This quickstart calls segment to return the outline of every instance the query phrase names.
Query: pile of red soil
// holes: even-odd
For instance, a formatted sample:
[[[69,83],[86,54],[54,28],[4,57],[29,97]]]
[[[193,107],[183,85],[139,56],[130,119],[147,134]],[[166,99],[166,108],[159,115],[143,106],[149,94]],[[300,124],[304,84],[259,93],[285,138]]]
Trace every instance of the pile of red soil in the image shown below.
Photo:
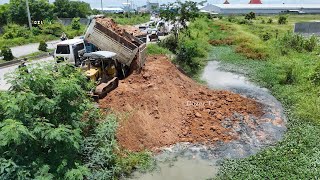
[[[113,19],[109,18],[96,18],[96,22],[100,24],[106,28],[111,30],[118,34],[119,35],[125,38],[129,41],[131,41],[130,37],[126,37],[125,35],[125,31],[126,32],[134,36],[146,35],[146,33],[144,33],[137,28],[133,26],[125,25],[127,26],[122,25],[118,25]]]
[[[166,56],[152,56],[147,58],[147,62],[144,68],[140,74],[133,74],[121,82],[116,90],[110,92],[106,98],[100,101],[100,108],[109,108],[126,115],[121,118],[117,134],[117,138],[120,145],[124,148],[135,151],[139,151],[145,149],[155,150],[160,147],[174,144],[178,142],[196,142],[213,144],[218,141],[223,141],[227,142],[238,138],[234,132],[222,125],[225,118],[230,118],[236,123],[236,119],[231,118],[235,112],[246,117],[253,115],[257,117],[263,114],[259,104],[254,101],[233,93],[226,91],[213,91],[197,83],[182,73],[168,60]]]
[[[118,25],[122,28],[126,30],[125,31],[132,35],[136,37],[139,36],[147,35],[147,34],[146,32],[142,32],[139,28],[133,26],[127,25]]]

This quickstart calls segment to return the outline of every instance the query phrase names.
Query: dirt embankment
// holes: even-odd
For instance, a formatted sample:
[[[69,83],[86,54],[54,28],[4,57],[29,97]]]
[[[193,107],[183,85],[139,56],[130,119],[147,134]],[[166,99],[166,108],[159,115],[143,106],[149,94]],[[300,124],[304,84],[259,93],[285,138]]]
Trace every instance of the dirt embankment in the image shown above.
[[[122,81],[117,89],[113,91],[104,99],[100,101],[100,107],[105,108],[111,108],[117,112],[123,112],[128,115],[121,120],[117,134],[117,138],[121,146],[127,149],[135,151],[146,149],[156,150],[157,148],[174,144],[178,142],[196,142],[212,144],[218,141],[222,141],[227,142],[238,138],[237,131],[233,130],[232,126],[238,126],[239,122],[234,114],[240,114],[247,119],[246,124],[251,125],[249,116],[252,115],[258,117],[263,114],[259,104],[254,101],[233,93],[226,91],[214,91],[196,83],[191,79],[182,73],[164,56],[150,56],[147,60],[146,66],[140,74],[134,74]]]

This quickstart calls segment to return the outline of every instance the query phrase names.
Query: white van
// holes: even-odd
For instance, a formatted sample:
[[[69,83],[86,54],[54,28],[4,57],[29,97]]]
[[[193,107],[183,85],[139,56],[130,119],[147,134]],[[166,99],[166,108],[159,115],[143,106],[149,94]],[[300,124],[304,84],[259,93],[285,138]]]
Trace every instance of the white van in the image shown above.
[[[54,56],[57,62],[67,61],[67,62],[71,64],[78,65],[82,62],[80,62],[80,57],[86,52],[86,48],[83,39],[69,39],[71,40],[66,40],[58,43],[57,46],[57,47],[54,53]]]

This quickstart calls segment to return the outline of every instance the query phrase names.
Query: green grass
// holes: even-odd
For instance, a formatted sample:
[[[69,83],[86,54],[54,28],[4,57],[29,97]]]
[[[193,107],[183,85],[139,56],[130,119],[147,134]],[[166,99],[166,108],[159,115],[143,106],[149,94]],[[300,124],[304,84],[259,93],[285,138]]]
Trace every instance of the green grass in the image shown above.
[[[127,18],[126,14],[106,14],[106,17],[109,17],[114,19],[118,24],[125,25],[135,25],[145,23],[149,21],[150,19],[150,14],[129,14]]]
[[[60,39],[58,38],[61,38],[50,34],[40,34],[38,35],[33,35],[28,38],[23,37],[19,37],[11,39],[4,39],[1,35],[0,38],[0,47],[4,46],[11,47],[23,45],[31,43],[38,43],[42,40],[47,41]],[[74,30],[70,27],[72,26],[65,26],[63,27],[63,31],[67,34],[69,39],[73,38],[76,36],[78,36],[83,35],[86,27],[85,25],[81,25],[81,26],[80,30]]]
[[[166,55],[171,54],[173,53],[168,50],[168,49],[158,46],[160,45],[154,44],[148,44],[147,47],[147,54],[150,55],[164,54]]]
[[[255,155],[242,159],[224,161],[217,179],[316,179],[320,177],[320,163],[319,159],[320,151],[320,140],[319,136],[320,132],[320,86],[313,84],[310,78],[315,72],[316,67],[319,66],[320,59],[318,55],[319,48],[313,53],[305,52],[299,53],[289,50],[289,54],[283,56],[279,51],[277,44],[278,39],[274,36],[268,41],[262,41],[260,37],[261,33],[277,29],[281,29],[278,36],[281,36],[289,30],[292,30],[294,22],[303,21],[307,21],[315,18],[317,16],[289,16],[289,23],[286,25],[279,25],[275,23],[271,25],[267,24],[260,24],[257,19],[252,25],[243,25],[235,24],[224,21],[217,21],[217,25],[226,24],[232,28],[232,31],[216,31],[218,37],[226,33],[235,39],[241,39],[261,48],[264,52],[268,54],[267,58],[263,60],[248,59],[242,55],[234,52],[240,42],[236,40],[236,45],[232,46],[214,47],[213,52],[216,58],[223,62],[231,65],[232,70],[247,75],[253,80],[262,86],[267,87],[277,99],[281,101],[286,109],[288,120],[288,130],[284,139],[275,146],[266,149]],[[289,76],[293,79],[290,83],[286,82]],[[268,18],[266,17],[257,17],[260,18]]]

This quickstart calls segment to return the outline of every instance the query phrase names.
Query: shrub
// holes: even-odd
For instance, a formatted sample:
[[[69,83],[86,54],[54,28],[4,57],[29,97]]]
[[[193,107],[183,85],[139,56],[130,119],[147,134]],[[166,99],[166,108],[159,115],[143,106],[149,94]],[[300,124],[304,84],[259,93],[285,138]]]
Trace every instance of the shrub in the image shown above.
[[[311,38],[306,38],[301,35],[291,33],[287,33],[279,41],[282,54],[287,54],[289,49],[290,49],[294,50],[298,52],[302,52],[304,50],[311,52],[316,48],[318,39],[314,36],[310,37]]]
[[[159,45],[159,46],[170,50],[171,52],[176,53],[176,51],[178,47],[178,42],[174,35],[171,35],[169,36],[157,44]]]
[[[247,24],[248,25],[253,24],[253,22],[247,19],[240,19],[242,20],[238,21],[238,24]]]
[[[29,29],[27,27],[18,25],[16,24],[10,24],[4,27],[4,31],[3,38],[6,39],[11,39],[19,37],[22,37],[28,39],[31,35]]]
[[[256,14],[253,12],[251,12],[245,15],[245,19],[250,20],[251,20],[256,18]]]
[[[318,40],[316,36],[311,36],[309,39],[305,40],[304,47],[305,50],[309,52],[315,51],[314,50],[316,47],[318,43]]]
[[[203,63],[200,59],[199,61],[199,57],[202,57],[203,55],[201,51],[198,46],[196,41],[181,40],[179,43],[179,46],[177,52],[177,56],[175,60],[175,62],[179,65],[185,70],[187,74],[192,75],[197,74],[203,65]]]
[[[80,30],[81,26],[80,22],[80,18],[73,18],[71,24],[72,29],[76,30]]]
[[[38,49],[38,50],[43,51],[47,51],[47,45],[45,41],[44,40],[40,41],[40,43]]]
[[[37,27],[32,27],[32,33],[35,37],[36,36],[41,34],[41,30]]]
[[[318,64],[314,70],[314,71],[311,76],[310,79],[312,83],[316,85],[320,85],[320,63],[318,63]]]
[[[286,24],[287,22],[287,17],[282,15],[280,16],[279,16],[278,20],[278,24]]]
[[[235,22],[236,20],[235,16],[231,15],[229,16],[228,17],[228,21],[231,22]]]
[[[53,22],[45,22],[45,23],[39,26],[39,29],[40,27],[42,33],[44,34],[48,34],[53,35],[57,37],[60,37],[63,31],[63,25],[61,23]]]
[[[264,19],[262,19],[261,22],[261,24],[265,24],[266,23]]]
[[[270,24],[274,23],[273,22],[273,19],[271,18],[269,18],[267,23]]]
[[[268,31],[266,34],[265,32],[262,36],[262,39],[265,41],[269,41],[267,40],[271,39],[271,35]]]
[[[6,46],[5,46],[1,48],[1,53],[0,53],[4,60],[9,61],[14,59],[14,57],[12,53],[11,49]]]

